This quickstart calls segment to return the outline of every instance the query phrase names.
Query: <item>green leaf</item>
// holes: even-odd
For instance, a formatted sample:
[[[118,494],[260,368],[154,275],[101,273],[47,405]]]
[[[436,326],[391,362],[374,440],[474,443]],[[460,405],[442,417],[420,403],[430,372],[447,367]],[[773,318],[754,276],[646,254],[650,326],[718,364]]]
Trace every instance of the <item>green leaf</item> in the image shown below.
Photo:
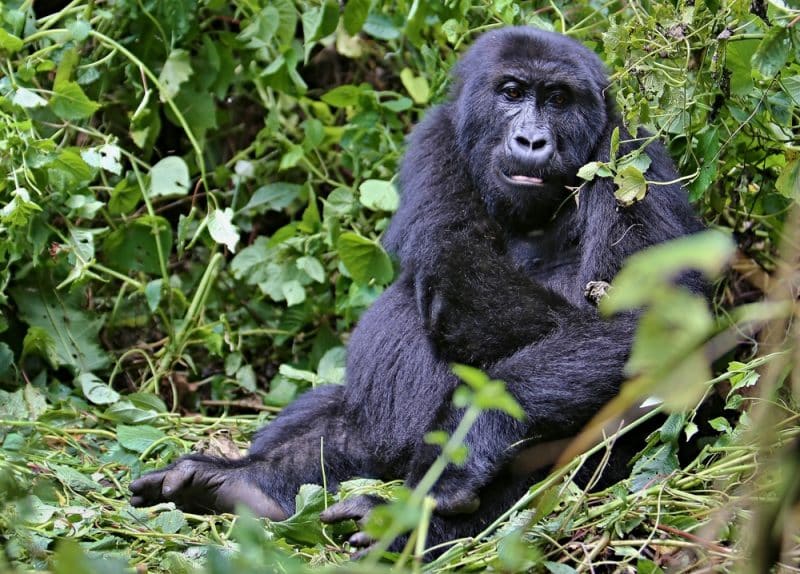
[[[6,52],[10,56],[23,48],[24,42],[19,38],[11,34],[2,28],[0,26],[0,51]]]
[[[282,284],[282,291],[287,304],[289,307],[302,303],[306,297],[305,289],[299,281],[295,280],[290,280]]]
[[[752,63],[753,67],[766,77],[771,77],[775,75],[784,68],[791,48],[791,40],[787,29],[776,25],[771,27],[767,32],[752,57]]]
[[[367,19],[371,2],[370,0],[348,0],[345,5],[343,20],[344,28],[349,35],[354,36],[362,29]]]
[[[181,157],[175,156],[167,156],[154,165],[151,170],[150,175],[149,197],[173,197],[186,195],[189,191],[190,182],[189,169],[185,162]]]
[[[383,14],[373,12],[368,14],[367,19],[362,29],[367,34],[377,39],[387,41],[398,39],[402,33],[401,28],[389,17]]]
[[[267,209],[269,210],[280,211],[286,208],[302,195],[303,186],[297,184],[281,182],[278,182],[265,185],[257,189],[248,202],[242,209],[241,212],[245,212],[254,211],[260,213]]]
[[[171,227],[168,221],[161,217],[143,216],[110,233],[104,243],[102,255],[105,263],[112,268],[123,272],[140,271],[151,274],[157,274],[161,271],[158,245],[154,232],[158,232],[163,255],[166,259],[172,248],[173,236]]]
[[[36,93],[24,87],[19,87],[14,93],[12,100],[12,103],[24,108],[35,108],[47,105],[47,101]]]
[[[230,251],[235,253],[236,246],[240,239],[238,231],[232,222],[233,212],[231,208],[225,208],[224,210],[216,209],[209,214],[208,219],[208,227],[211,237],[219,244],[225,245]]]
[[[792,198],[800,202],[800,159],[795,159],[788,162],[782,170],[780,175],[775,183],[776,190],[782,195],[788,198]]]
[[[577,173],[578,177],[587,181],[593,180],[597,173],[601,165],[601,162],[594,161],[586,164],[579,169]]]
[[[161,532],[167,534],[172,534],[176,533],[186,526],[187,522],[183,513],[179,510],[167,510],[169,511],[162,512],[148,522],[149,527],[158,532]]]
[[[326,508],[326,492],[320,485],[302,484],[296,498],[295,514],[283,521],[271,523],[271,530],[279,537],[309,545],[326,544],[326,539],[319,516],[320,512]]]
[[[423,76],[415,76],[409,68],[404,68],[399,75],[402,83],[416,104],[426,104],[430,97],[430,90],[427,79]]]
[[[158,81],[162,88],[160,94],[160,98],[163,103],[175,97],[180,90],[182,84],[186,82],[191,76],[193,72],[191,65],[190,54],[186,50],[180,49],[176,49],[171,51],[167,58],[159,75]]]
[[[800,106],[800,75],[795,75],[791,77],[782,78],[780,82],[784,90],[792,99],[796,106]]]
[[[131,426],[121,424],[116,426],[117,441],[122,447],[135,452],[141,453],[147,450],[153,443],[162,439],[166,436],[163,431],[152,426],[140,424],[141,425]]]
[[[388,284],[393,278],[393,268],[390,258],[378,243],[360,236],[352,232],[345,232],[339,238],[337,245],[337,250],[342,261],[350,274],[357,283],[367,284],[373,282],[383,285]]]
[[[91,373],[81,373],[75,379],[74,384],[82,390],[83,394],[91,403],[99,405],[108,405],[119,401],[120,395],[107,384]]]
[[[306,9],[302,15],[302,19],[304,43],[304,59],[306,63],[316,41],[333,33],[336,29],[339,17],[339,8],[338,3],[333,0],[325,0],[321,6],[314,7]]]
[[[381,211],[394,212],[397,208],[399,204],[399,195],[393,183],[388,181],[372,179],[368,179],[359,186],[359,198],[362,205],[374,211]]]
[[[93,167],[103,169],[117,175],[121,175],[122,167],[120,162],[121,152],[120,148],[114,145],[107,144],[93,148],[86,148],[81,150],[81,157],[87,164]]]
[[[304,271],[310,278],[319,283],[323,283],[325,280],[325,271],[323,265],[317,258],[309,256],[303,256],[297,260],[296,264],[298,268]]]
[[[659,444],[648,449],[635,462],[632,470],[630,492],[636,492],[653,485],[662,482],[671,474],[680,468],[675,444]]]
[[[717,126],[707,129],[698,135],[698,140],[697,153],[702,160],[697,178],[689,185],[690,193],[690,199],[695,201],[701,197],[716,178],[717,173],[718,155],[720,149],[720,145]]]
[[[60,361],[56,351],[56,347],[55,340],[46,329],[40,327],[30,326],[25,336],[23,342],[22,355],[25,356],[31,355],[40,357],[48,361],[51,367],[58,368],[60,365]]]
[[[68,466],[49,462],[48,466],[59,482],[79,492],[96,492],[102,490],[102,486],[95,481],[73,468]]]
[[[347,107],[357,105],[360,95],[364,92],[361,87],[353,85],[342,85],[331,90],[321,96],[322,101],[334,107]]]
[[[69,81],[56,82],[54,89],[54,95],[50,103],[50,107],[55,114],[60,118],[67,121],[84,119],[92,116],[95,111],[100,108],[100,104],[89,99],[77,83]]]
[[[244,45],[250,49],[257,49],[269,47],[274,37],[278,30],[280,18],[278,9],[270,5],[265,7],[246,24],[236,39],[246,44]]]
[[[108,357],[98,343],[98,335],[103,323],[103,317],[96,314],[83,313],[77,302],[83,300],[83,295],[79,289],[67,296],[55,290],[47,280],[39,280],[22,287],[17,287],[10,292],[18,307],[20,316],[28,325],[45,330],[52,338],[55,344],[55,352],[59,365],[68,366],[76,372],[91,372],[105,367],[108,363]]]
[[[623,207],[627,207],[644,198],[647,192],[647,183],[641,170],[635,166],[630,165],[620,170],[614,178],[614,183],[619,187],[615,192],[615,197],[619,205]]]
[[[162,297],[163,287],[163,279],[157,279],[147,283],[144,289],[145,298],[148,306],[151,312],[155,312],[158,308]]]

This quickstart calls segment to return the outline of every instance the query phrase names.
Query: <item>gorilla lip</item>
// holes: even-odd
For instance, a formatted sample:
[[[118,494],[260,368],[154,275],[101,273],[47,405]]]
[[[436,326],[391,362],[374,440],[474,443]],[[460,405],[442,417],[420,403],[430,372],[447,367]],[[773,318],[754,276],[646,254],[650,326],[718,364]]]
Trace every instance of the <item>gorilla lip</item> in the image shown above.
[[[515,184],[531,186],[538,186],[544,184],[544,180],[540,178],[518,174],[511,175],[507,175],[503,174],[506,179]]]

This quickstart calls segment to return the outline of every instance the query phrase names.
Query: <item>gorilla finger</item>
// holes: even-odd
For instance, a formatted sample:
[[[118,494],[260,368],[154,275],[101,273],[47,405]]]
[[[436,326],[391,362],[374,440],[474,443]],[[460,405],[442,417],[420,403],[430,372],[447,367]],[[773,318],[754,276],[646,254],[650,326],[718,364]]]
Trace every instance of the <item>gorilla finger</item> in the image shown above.
[[[369,548],[375,541],[374,539],[364,532],[358,532],[349,537],[348,542],[352,547],[357,548]]]
[[[196,465],[190,461],[185,461],[166,472],[162,482],[161,491],[162,495],[168,499],[172,497],[191,481],[195,474],[196,469]]]
[[[363,519],[378,503],[375,499],[367,496],[357,496],[335,504],[324,511],[320,514],[321,521],[327,523],[334,523],[352,519],[357,520]]]
[[[130,483],[129,489],[134,496],[132,499],[132,506],[145,506],[155,504],[164,500],[162,494],[162,482],[166,473],[162,471],[157,471],[142,476]],[[134,499],[140,503],[134,503]]]

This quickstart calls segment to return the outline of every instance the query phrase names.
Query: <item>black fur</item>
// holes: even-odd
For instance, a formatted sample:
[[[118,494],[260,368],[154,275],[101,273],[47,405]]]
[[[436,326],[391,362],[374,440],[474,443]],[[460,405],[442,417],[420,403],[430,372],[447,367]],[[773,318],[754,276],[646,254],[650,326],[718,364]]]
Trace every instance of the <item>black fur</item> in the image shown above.
[[[450,100],[429,112],[410,139],[401,172],[402,202],[385,237],[385,245],[401,260],[401,276],[362,317],[349,343],[346,386],[323,386],[305,394],[256,435],[247,458],[235,462],[192,456],[133,482],[135,506],[171,499],[190,507],[222,511],[241,498],[276,519],[294,512],[294,495],[302,483],[321,483],[320,450],[323,445],[326,475],[330,487],[356,475],[418,482],[439,451],[423,442],[423,435],[432,430],[454,431],[461,414],[450,402],[458,381],[449,367],[452,360],[477,365],[505,383],[527,414],[523,423],[498,412],[484,412],[467,437],[470,456],[464,467],[449,466],[433,490],[441,511],[433,516],[428,544],[476,533],[525,491],[533,477],[512,474],[510,462],[523,446],[572,436],[619,390],[635,324],[634,314],[602,319],[583,293],[589,281],[611,282],[627,256],[648,246],[700,229],[679,184],[652,186],[644,200],[626,208],[617,208],[612,181],[598,178],[575,193],[578,168],[590,161],[608,161],[610,135],[619,126],[623,154],[639,146],[623,128],[613,106],[603,66],[594,53],[567,37],[530,28],[508,28],[484,34],[461,60]],[[678,178],[664,147],[655,142],[645,149],[652,161],[646,178],[663,183]],[[606,471],[605,481],[621,479],[626,458],[623,453]],[[325,518],[336,521],[353,513],[332,511]],[[692,275],[683,279],[694,289],[702,288]],[[163,482],[170,480],[174,490],[164,494]],[[477,494],[481,507],[471,507]]]

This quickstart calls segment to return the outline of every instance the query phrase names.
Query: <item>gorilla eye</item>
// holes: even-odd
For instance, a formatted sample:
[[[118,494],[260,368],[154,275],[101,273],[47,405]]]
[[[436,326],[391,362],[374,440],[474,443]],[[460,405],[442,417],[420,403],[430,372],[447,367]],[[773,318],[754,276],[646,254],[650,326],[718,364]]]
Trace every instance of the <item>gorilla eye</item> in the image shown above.
[[[549,96],[548,101],[558,107],[563,107],[568,103],[569,99],[568,95],[562,91],[555,91]]]
[[[501,93],[508,99],[514,101],[519,100],[523,97],[524,93],[522,87],[515,83],[509,83],[504,85],[501,89]]]

